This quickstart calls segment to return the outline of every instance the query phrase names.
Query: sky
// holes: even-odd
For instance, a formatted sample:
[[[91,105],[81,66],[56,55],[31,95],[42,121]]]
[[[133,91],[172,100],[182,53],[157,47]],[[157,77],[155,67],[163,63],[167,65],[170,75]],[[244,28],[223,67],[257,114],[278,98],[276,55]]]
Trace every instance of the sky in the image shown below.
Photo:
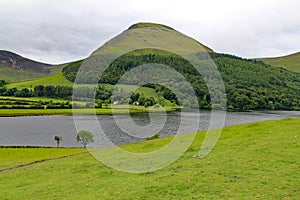
[[[0,0],[0,49],[12,51],[28,58],[43,62],[55,64],[68,62],[85,58],[106,42],[119,34],[133,24],[139,22],[151,22],[165,24],[197,40],[217,52],[228,53],[247,58],[282,56],[300,51],[300,1],[296,0],[189,0],[109,0]]]

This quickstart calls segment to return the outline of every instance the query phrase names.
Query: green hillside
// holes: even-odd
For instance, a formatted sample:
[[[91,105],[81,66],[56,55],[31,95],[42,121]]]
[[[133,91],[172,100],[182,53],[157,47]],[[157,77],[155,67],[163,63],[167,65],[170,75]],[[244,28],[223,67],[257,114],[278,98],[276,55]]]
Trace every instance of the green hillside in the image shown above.
[[[25,70],[18,70],[10,68],[8,68],[0,63],[0,80],[4,80],[8,82],[16,82],[22,80],[27,80],[34,79],[46,76],[46,75],[42,73],[29,71]]]
[[[271,58],[260,58],[257,60],[261,60],[266,63],[274,66],[286,69],[292,71],[300,73],[300,52],[298,53],[297,53],[281,57]]]
[[[213,52],[213,50],[193,39],[167,26],[159,24],[147,23],[139,23],[133,25],[122,33],[106,43],[100,48],[93,53],[93,55],[112,53],[112,54],[123,52],[124,50],[129,51],[133,49],[149,48],[149,43],[151,46],[151,48],[155,48],[162,49],[160,48],[172,49],[173,51],[187,55],[197,52]]]
[[[55,74],[60,73],[65,64],[59,65],[52,65],[39,62],[28,59],[21,56],[12,52],[7,51],[3,50],[0,50],[0,80],[4,80],[7,82],[16,82],[35,79],[43,77],[46,77]]]
[[[213,151],[204,159],[194,158],[198,153],[206,132],[198,133],[194,142],[180,158],[169,166],[158,171],[139,174],[124,173],[110,168],[99,162],[91,155],[82,149],[22,149],[0,148],[0,170],[10,167],[13,169],[0,172],[0,199],[120,199],[124,200],[135,199],[234,199],[300,199],[299,140],[300,119],[287,119],[280,121],[272,121],[234,126],[225,128]],[[169,142],[172,138],[164,138],[123,146],[122,148],[132,152],[150,152],[160,148]],[[20,168],[16,165],[34,163]],[[38,164],[33,162],[44,160]]]
[[[26,70],[9,68],[0,63],[0,80],[5,80],[5,81],[10,83],[24,81],[37,79],[50,76],[61,72],[62,70],[66,65],[59,65],[53,66],[50,68],[49,69],[49,74],[42,73],[38,72],[35,72],[30,70]]]
[[[69,81],[64,77],[62,73],[58,73],[51,76],[46,77],[32,80],[19,82],[13,83],[7,85],[7,88],[15,88],[19,89],[26,88],[33,88],[38,85],[58,85],[69,86],[73,86],[73,83]]]

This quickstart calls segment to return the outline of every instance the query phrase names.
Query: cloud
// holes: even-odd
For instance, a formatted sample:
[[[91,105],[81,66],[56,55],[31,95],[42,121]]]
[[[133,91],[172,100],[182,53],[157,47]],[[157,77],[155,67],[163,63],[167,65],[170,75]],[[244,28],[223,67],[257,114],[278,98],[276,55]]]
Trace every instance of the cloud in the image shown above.
[[[7,49],[36,60],[53,63],[61,63],[86,57],[105,42],[133,24],[140,21],[148,21],[166,24],[184,33],[193,37],[216,51],[235,54],[245,57],[256,57],[277,56],[299,51],[300,35],[300,14],[297,10],[300,6],[300,2],[290,0],[240,1],[236,0],[222,1],[213,0],[207,1],[192,0],[188,1],[154,0],[150,1],[132,0],[112,0],[108,1],[90,0],[83,1],[69,0],[60,1],[56,0],[49,1],[29,0],[2,0],[0,10],[0,49]]]

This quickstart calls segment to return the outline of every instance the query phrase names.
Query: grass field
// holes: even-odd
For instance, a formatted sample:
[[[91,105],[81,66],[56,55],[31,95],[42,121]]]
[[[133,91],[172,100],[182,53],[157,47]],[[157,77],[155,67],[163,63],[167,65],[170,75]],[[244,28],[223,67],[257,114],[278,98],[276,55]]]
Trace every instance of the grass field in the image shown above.
[[[268,64],[278,67],[284,68],[288,70],[300,73],[300,53],[297,53],[293,54],[286,56],[274,58],[266,58],[259,59],[257,60],[261,60]]]
[[[66,79],[63,75],[64,74],[60,73],[48,77],[36,79],[35,80],[25,81],[8,84],[7,87],[8,89],[12,88],[23,89],[23,88],[34,89],[34,87],[38,85],[42,85],[47,86],[45,85],[50,85],[57,86],[55,85],[71,86],[71,88],[74,84]],[[154,89],[145,87],[139,87],[135,92],[142,94],[146,97],[153,97],[157,101],[158,97]],[[127,85],[120,84],[116,85],[119,91],[129,92],[134,90],[137,87],[132,85]],[[110,90],[114,88],[116,86],[108,84],[104,84],[105,88]],[[43,98],[38,97],[34,98],[30,98],[33,99],[37,100],[42,99],[54,100],[56,99],[47,98]],[[83,85],[78,85],[78,87],[83,86],[94,87],[94,85],[82,84]],[[8,98],[24,100],[29,98],[24,98],[8,97]],[[172,105],[169,100],[165,100],[165,105]],[[55,100],[58,101],[60,100]]]
[[[21,101],[33,101],[31,102],[45,101],[62,102],[66,102],[67,100],[53,98],[43,97],[20,97],[4,96],[0,96],[0,100],[4,100]]]
[[[26,88],[32,89],[38,85],[58,85],[73,86],[73,83],[68,81],[61,73],[49,77],[26,81],[8,84],[6,88],[15,88],[19,89]],[[70,115],[72,114],[72,110],[68,109],[50,109],[46,110],[40,109],[0,109],[0,116],[17,116],[40,115],[59,115],[63,114]],[[22,97],[18,97],[0,96],[0,101],[1,105],[10,108],[14,105],[16,107],[18,103],[23,107],[29,107],[40,101],[51,101],[54,103],[66,103],[67,100],[51,98],[43,97],[32,97],[26,98]],[[156,102],[160,102],[157,94],[154,89],[145,87],[138,87],[131,85],[124,85],[121,84],[117,85],[118,91],[128,92],[137,92],[147,98],[153,97]],[[179,107],[168,100],[164,99],[164,104],[166,111],[173,111]],[[148,110],[140,106],[138,107],[130,106],[131,112],[145,112]],[[93,109],[81,109],[75,112],[79,114],[93,114]],[[111,109],[97,109],[97,114],[111,114]],[[117,105],[117,113],[122,113],[126,112],[123,105]],[[104,84],[104,87],[109,90],[111,90],[116,86],[108,84]],[[74,101],[76,104],[84,107],[86,104],[86,102],[80,101]],[[85,84],[83,85],[79,85],[79,87],[83,86],[94,87],[94,85],[89,85]],[[22,106],[23,102],[27,103],[27,106]]]
[[[299,157],[300,149],[300,119],[287,119],[279,121],[272,121],[242,125],[224,128],[222,135],[213,151],[204,159],[193,158],[192,156],[197,154],[204,137],[204,132],[198,133],[193,144],[181,158],[166,168],[151,173],[131,174],[117,171],[109,168],[100,163],[89,154],[80,154],[76,156],[43,162],[11,170],[0,172],[0,199],[240,199],[300,199],[300,161]],[[30,162],[51,157],[58,157],[62,155],[75,153],[78,149],[0,149],[0,167],[11,167],[24,162]],[[149,151],[154,150],[159,146],[166,144],[171,138],[158,139],[124,146],[123,148],[138,152],[142,149]]]
[[[73,86],[73,83],[69,81],[61,74],[57,74],[52,76],[51,76],[34,80],[21,82],[13,83],[7,85],[7,88],[15,88],[20,89],[24,88],[33,89],[35,86],[40,85],[45,85],[43,86],[50,85],[58,85]],[[144,97],[152,97],[156,99],[157,99],[157,94],[156,94],[154,89],[145,87],[141,87],[135,91],[146,96]],[[119,84],[116,87],[120,90],[124,90],[122,91],[127,92],[131,91],[136,88],[136,86],[130,85],[125,85]],[[105,89],[112,89],[116,86],[108,84],[104,84]],[[84,85],[81,86],[86,86],[94,87],[94,85],[90,85],[84,84]],[[36,97],[38,98],[30,98],[33,99],[40,99],[40,97]],[[78,85],[79,88],[81,85]]]

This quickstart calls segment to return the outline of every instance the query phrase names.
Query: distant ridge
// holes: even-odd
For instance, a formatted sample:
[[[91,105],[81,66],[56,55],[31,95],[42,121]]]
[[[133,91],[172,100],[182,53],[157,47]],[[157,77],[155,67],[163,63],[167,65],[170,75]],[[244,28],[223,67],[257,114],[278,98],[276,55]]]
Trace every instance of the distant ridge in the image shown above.
[[[16,82],[21,81],[30,80],[43,77],[50,76],[50,75],[60,73],[64,65],[53,65],[35,61],[31,60],[32,59],[25,58],[15,53],[8,51],[4,50],[0,50],[0,80],[4,80],[8,82]]]
[[[0,63],[5,66],[11,68],[13,68],[17,70],[30,70],[34,72],[36,72],[48,74],[50,73],[50,71],[49,67],[52,66],[52,65],[39,62],[28,59],[23,57],[19,55],[8,51],[2,50],[0,50]]]
[[[292,54],[286,56],[270,58],[259,58],[256,60],[260,60],[268,64],[278,67],[286,69],[292,71],[300,73],[300,52]]]

